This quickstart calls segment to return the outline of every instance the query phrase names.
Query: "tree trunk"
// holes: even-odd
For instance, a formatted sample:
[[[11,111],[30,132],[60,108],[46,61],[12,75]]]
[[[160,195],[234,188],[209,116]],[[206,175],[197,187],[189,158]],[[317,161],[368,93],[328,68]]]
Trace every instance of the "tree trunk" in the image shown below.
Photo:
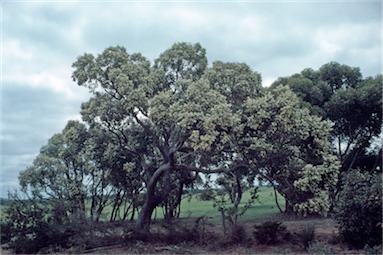
[[[275,186],[273,184],[274,195],[276,204],[281,214],[283,212],[282,209],[279,204],[277,191],[276,190]]]
[[[147,233],[149,230],[151,221],[151,217],[153,212],[156,207],[155,198],[154,196],[148,196],[148,197],[145,202],[145,203],[140,212],[137,221],[136,226],[139,231]]]
[[[226,225],[224,209],[222,208],[220,208],[221,217],[221,221],[223,229],[224,236],[226,237],[227,232]]]
[[[286,198],[285,200],[285,213],[292,213],[293,211],[293,206]]]
[[[161,176],[165,171],[170,170],[170,165],[171,164],[167,163],[160,167],[154,172],[147,185],[147,192],[144,204],[139,214],[138,219],[136,225],[138,231],[143,232],[149,232],[149,229],[151,221],[151,217],[154,210],[159,203],[156,198],[155,193],[156,184]]]

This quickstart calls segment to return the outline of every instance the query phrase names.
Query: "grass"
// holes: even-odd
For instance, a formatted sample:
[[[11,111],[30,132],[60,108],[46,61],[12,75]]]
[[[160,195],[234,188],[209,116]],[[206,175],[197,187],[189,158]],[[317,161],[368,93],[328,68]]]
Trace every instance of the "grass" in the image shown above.
[[[260,187],[258,190],[258,199],[253,206],[249,208],[246,212],[241,218],[244,221],[258,217],[269,216],[279,213],[279,210],[275,202],[274,192],[272,188],[268,187]],[[213,207],[213,201],[203,201],[199,200],[195,194],[190,200],[186,198],[182,200],[180,218],[193,217],[208,216],[214,218],[218,218],[220,214],[218,210]],[[243,195],[241,204],[244,205],[248,200],[250,196],[250,192],[245,192]],[[158,219],[163,217],[162,208],[157,208],[154,215]],[[278,194],[278,200],[281,207],[283,208],[285,204],[283,197]]]

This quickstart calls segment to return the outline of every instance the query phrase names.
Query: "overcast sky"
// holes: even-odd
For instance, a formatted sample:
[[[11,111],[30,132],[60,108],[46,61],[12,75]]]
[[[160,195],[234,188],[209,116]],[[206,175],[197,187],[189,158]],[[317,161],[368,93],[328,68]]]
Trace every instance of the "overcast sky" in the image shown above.
[[[223,1],[145,1],[59,1],[2,1],[1,74],[2,100],[1,119],[1,163],[0,196],[5,198],[8,189],[18,188],[18,173],[32,164],[40,149],[52,135],[62,130],[69,119],[79,119],[80,103],[90,98],[87,89],[77,86],[71,79],[72,63],[85,52],[97,55],[106,47],[120,45],[125,47],[129,53],[139,52],[152,61],[175,42],[199,42],[206,49],[209,64],[216,60],[227,62],[246,62],[253,70],[261,73],[264,87],[279,77],[291,75],[309,67],[317,69],[323,64],[333,61],[360,68],[364,76],[374,76],[381,72],[382,18],[381,0],[371,1]]]

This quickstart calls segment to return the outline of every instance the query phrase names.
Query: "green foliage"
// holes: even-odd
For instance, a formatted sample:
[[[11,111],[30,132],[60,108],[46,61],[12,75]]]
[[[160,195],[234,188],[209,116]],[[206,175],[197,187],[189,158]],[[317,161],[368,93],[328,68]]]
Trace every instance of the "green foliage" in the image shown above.
[[[176,81],[182,79],[198,80],[203,74],[207,66],[206,50],[198,43],[192,45],[184,42],[173,44],[171,48],[162,53],[156,61],[154,67],[164,72],[166,79],[167,83],[171,86]]]
[[[46,199],[29,198],[25,199],[21,199],[19,194],[12,194],[10,197],[10,203],[5,210],[6,215],[2,221],[2,243],[6,243],[16,253],[30,254],[33,253],[83,253],[85,249],[91,249],[97,247],[116,244],[120,244],[122,239],[114,228],[110,233],[110,227],[115,228],[115,226],[102,223],[97,224],[81,219],[74,217],[64,217],[63,213],[67,210],[61,202],[53,201]]]
[[[6,212],[7,216],[2,224],[2,229],[5,228],[6,232],[2,233],[2,239],[5,241],[9,241],[9,245],[17,253],[36,253],[43,249],[55,249],[68,248],[70,245],[70,239],[75,233],[72,231],[80,231],[76,233],[82,233],[79,223],[70,230],[68,227],[67,222],[58,224],[57,219],[54,218],[50,204],[41,200],[33,199],[28,199],[24,200],[20,199],[18,194],[14,194],[12,197],[12,203],[7,207]]]
[[[342,164],[345,171],[349,170],[356,161],[351,159],[361,157],[364,148],[368,148],[372,141],[372,137],[376,137],[381,132],[380,125],[382,121],[382,76],[370,77],[363,79],[359,68],[351,67],[334,62],[331,62],[324,65],[317,71],[310,69],[304,69],[301,73],[293,75],[289,77],[280,78],[270,87],[274,88],[281,84],[289,86],[301,100],[301,104],[309,109],[313,113],[333,122],[333,138],[337,144],[336,152]],[[356,147],[353,154],[351,147]],[[358,151],[355,156],[355,150]]]
[[[223,234],[226,238],[228,234],[231,241],[231,237],[235,231],[240,231],[237,225],[239,217],[241,217],[254,203],[258,197],[257,194],[258,188],[252,188],[252,182],[247,183],[242,179],[246,177],[247,168],[243,169],[239,168],[238,169],[231,171],[230,174],[223,174],[217,177],[215,183],[218,187],[218,189],[212,189],[208,178],[205,184],[205,190],[200,194],[199,198],[202,200],[213,201],[213,207],[219,211],[221,215],[221,221],[223,229]],[[244,191],[248,189],[250,195],[245,203],[241,207],[240,205]],[[225,225],[229,222],[229,226]]]
[[[306,68],[300,73],[287,77],[280,78],[271,86],[272,90],[281,84],[288,85],[296,94],[300,100],[300,105],[306,107],[312,113],[321,117],[332,125],[331,136],[333,147],[333,152],[338,158],[340,165],[340,172],[347,172],[358,167],[367,171],[379,171],[382,167],[382,162],[381,158],[382,152],[381,143],[377,146],[375,140],[380,139],[382,118],[382,74],[375,77],[368,77],[363,79],[359,68],[340,64],[335,62],[331,62],[324,65],[317,70]],[[324,198],[328,195],[322,195],[320,200],[327,199],[330,203],[330,210],[334,205],[335,199],[342,183],[337,175],[338,181],[335,186],[330,187],[330,197]],[[311,201],[304,206],[314,208],[318,201]],[[327,209],[328,203],[322,203],[322,211]]]
[[[380,173],[376,174],[366,173],[361,172],[358,170],[352,170],[344,176],[343,183],[337,203],[335,218],[339,225],[340,231],[345,241],[358,247],[362,247],[366,244],[372,246],[381,244],[382,238],[382,178]]]
[[[356,87],[358,83],[362,80],[362,75],[360,71],[360,68],[347,66],[348,65],[342,65],[336,62],[330,62],[320,67],[319,71],[321,79],[331,86],[332,90],[334,91],[339,89],[343,89],[349,87]]]
[[[258,175],[263,179],[273,184],[279,193],[289,202],[290,208],[304,215],[316,213],[326,215],[330,208],[329,199],[329,191],[336,185],[339,166],[336,157],[332,155],[331,144],[328,139],[331,128],[328,123],[316,116],[311,115],[306,109],[300,107],[298,97],[286,86],[279,86],[267,92],[264,96],[254,99],[248,99],[244,116],[246,120],[246,126],[242,135],[239,139],[245,157],[253,167],[253,175]]]
[[[212,67],[205,71],[204,77],[209,81],[211,88],[217,91],[226,97],[227,102],[233,110],[235,112],[241,109],[248,98],[253,98],[257,97],[262,94],[261,79],[260,74],[252,71],[249,66],[243,63],[224,63],[220,61],[214,61]]]
[[[255,230],[253,233],[254,236],[257,241],[262,244],[272,245],[281,243],[285,240],[289,238],[290,234],[287,230],[286,226],[279,222],[271,221],[267,221],[259,225],[254,226]]]

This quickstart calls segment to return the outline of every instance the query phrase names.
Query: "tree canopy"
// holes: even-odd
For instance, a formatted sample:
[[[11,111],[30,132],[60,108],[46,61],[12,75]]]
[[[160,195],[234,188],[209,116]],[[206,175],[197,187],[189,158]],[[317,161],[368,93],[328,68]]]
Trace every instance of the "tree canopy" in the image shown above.
[[[368,166],[368,171],[376,171],[381,161],[381,143],[377,147],[374,143],[381,133],[382,129],[382,75],[363,79],[359,68],[340,64],[336,62],[325,64],[316,71],[312,69],[305,69],[300,73],[287,77],[280,78],[272,84],[272,88],[282,84],[287,85],[299,96],[302,105],[307,107],[314,114],[322,117],[332,125],[332,138],[334,145],[334,149],[342,165],[342,171],[349,171],[358,167],[365,168]]]

